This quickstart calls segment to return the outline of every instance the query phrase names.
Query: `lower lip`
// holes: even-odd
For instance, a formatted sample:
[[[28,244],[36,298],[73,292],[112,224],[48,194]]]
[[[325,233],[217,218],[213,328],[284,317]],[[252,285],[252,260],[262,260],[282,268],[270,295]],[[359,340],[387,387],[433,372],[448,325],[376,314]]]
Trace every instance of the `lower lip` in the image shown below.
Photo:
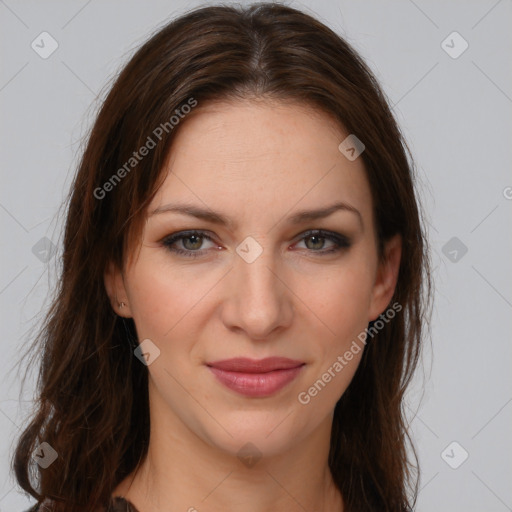
[[[303,365],[289,369],[276,370],[266,373],[245,373],[241,372],[227,371],[212,367],[209,368],[220,382],[230,389],[246,396],[253,397],[264,397],[273,395],[295,379],[301,370]]]

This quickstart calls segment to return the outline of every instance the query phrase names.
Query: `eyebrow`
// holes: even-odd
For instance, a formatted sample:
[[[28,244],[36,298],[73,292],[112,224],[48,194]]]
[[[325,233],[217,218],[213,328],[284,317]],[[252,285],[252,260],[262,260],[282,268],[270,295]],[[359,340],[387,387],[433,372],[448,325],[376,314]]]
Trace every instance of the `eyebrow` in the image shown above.
[[[207,209],[188,204],[171,204],[173,203],[158,207],[150,213],[150,216],[171,212],[195,217],[202,220],[227,227],[233,227],[234,222],[221,214],[210,209]],[[288,223],[294,225],[325,218],[340,210],[354,213],[357,216],[362,228],[363,226],[363,221],[361,213],[354,207],[344,202],[337,202],[329,206],[319,209],[303,210],[295,213],[288,219]]]

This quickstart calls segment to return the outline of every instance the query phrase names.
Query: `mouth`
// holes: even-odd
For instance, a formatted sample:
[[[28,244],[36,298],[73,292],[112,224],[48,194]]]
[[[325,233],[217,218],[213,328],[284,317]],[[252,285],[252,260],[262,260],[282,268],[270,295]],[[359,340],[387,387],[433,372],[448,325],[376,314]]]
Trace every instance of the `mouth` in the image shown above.
[[[264,397],[273,395],[283,388],[297,377],[305,363],[301,361],[280,357],[273,357],[259,360],[243,358],[237,358],[207,363],[207,366],[221,384],[242,395],[250,397]]]

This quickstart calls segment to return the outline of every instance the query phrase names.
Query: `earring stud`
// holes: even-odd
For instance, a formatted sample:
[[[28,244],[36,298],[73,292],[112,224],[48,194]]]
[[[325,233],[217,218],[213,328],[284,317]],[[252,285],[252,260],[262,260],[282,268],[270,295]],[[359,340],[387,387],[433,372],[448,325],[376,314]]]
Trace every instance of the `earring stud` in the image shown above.
[[[123,302],[119,302],[118,304],[119,308],[122,308],[126,306],[127,305]]]

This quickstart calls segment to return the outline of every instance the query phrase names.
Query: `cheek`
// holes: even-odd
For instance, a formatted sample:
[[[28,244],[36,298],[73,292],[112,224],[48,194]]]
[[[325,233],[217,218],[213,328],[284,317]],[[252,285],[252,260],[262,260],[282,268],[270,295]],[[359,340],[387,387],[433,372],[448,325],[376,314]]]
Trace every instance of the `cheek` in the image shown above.
[[[336,340],[347,340],[348,336],[357,335],[359,331],[367,326],[367,321],[371,300],[373,285],[373,269],[370,261],[355,255],[350,260],[336,268],[325,270],[325,279],[308,279],[303,285],[302,296],[307,297],[306,304],[311,309],[311,313],[317,316],[322,322],[326,328],[326,332],[336,336]]]
[[[133,317],[140,337],[153,338],[164,344],[167,339],[179,337],[179,332],[183,325],[198,327],[198,323],[194,321],[195,313],[199,310],[201,303],[201,298],[204,298],[215,283],[215,279],[204,276],[200,278],[192,272],[192,266],[187,268],[171,267],[161,262],[152,261],[148,258],[146,262],[141,262],[128,277],[130,285],[128,291]]]
[[[365,346],[360,337],[369,323],[367,322],[373,279],[370,265],[359,257],[357,264],[348,265],[331,272],[321,287],[312,288],[308,283],[309,295],[308,306],[310,322],[309,332],[314,339],[310,346],[310,353],[315,359],[297,399],[300,403],[309,407],[320,417],[329,413],[348,387],[361,361]],[[318,319],[323,326],[320,332]]]

